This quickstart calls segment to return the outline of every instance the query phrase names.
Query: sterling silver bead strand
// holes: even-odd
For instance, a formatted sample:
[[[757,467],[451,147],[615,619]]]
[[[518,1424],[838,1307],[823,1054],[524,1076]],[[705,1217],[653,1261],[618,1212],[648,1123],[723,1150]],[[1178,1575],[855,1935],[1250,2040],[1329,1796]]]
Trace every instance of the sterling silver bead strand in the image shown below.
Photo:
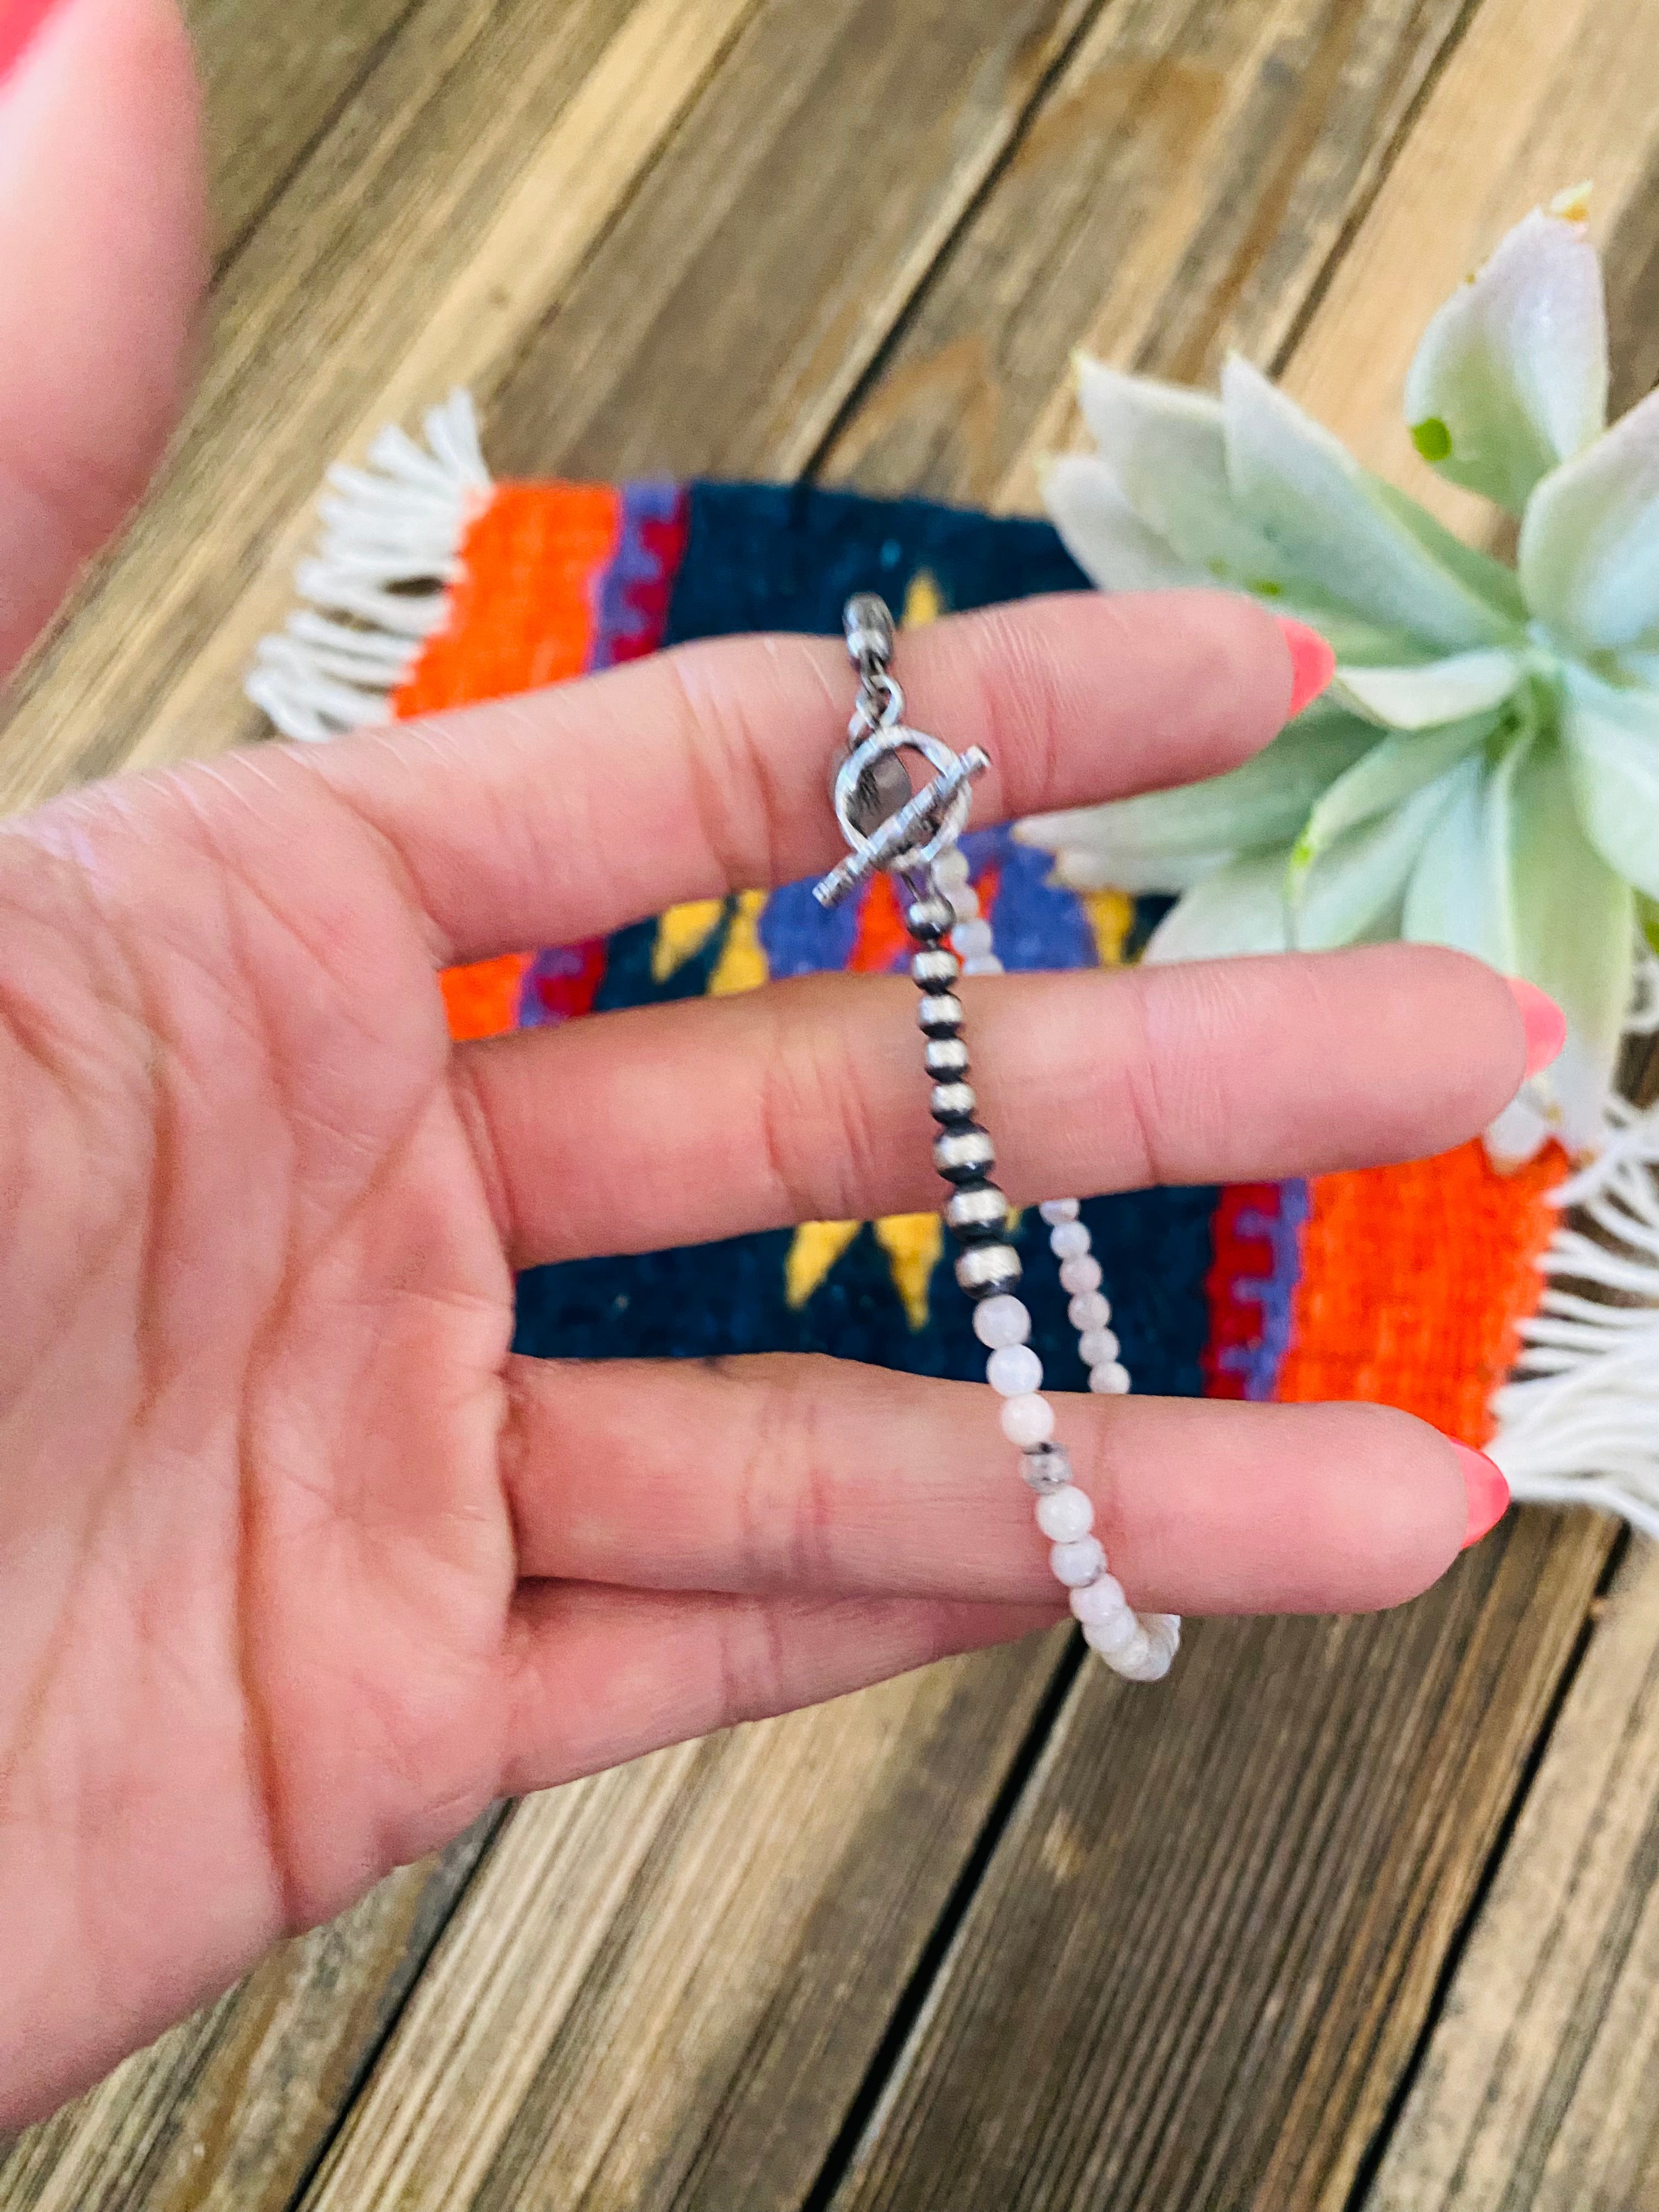
[[[903,722],[904,696],[890,672],[895,625],[881,599],[860,592],[847,601],[843,628],[860,687],[832,795],[850,854],[814,888],[819,903],[832,907],[881,868],[901,880],[935,1123],[934,1165],[951,1190],[943,1217],[957,1249],[955,1279],[974,1304],[974,1333],[988,1351],[987,1380],[1000,1399],[1002,1431],[1018,1449],[1051,1563],[1089,1644],[1121,1677],[1152,1682],[1167,1674],[1180,1641],[1176,1615],[1135,1613],[1109,1569],[1087,1495],[1075,1485],[1030,1339],[1031,1316],[1017,1293],[1022,1275],[1007,1200],[994,1180],[994,1143],[978,1119],[957,979],[1002,972],[957,841],[969,817],[972,782],[990,763],[978,746],[961,755]],[[1131,1387],[1078,1200],[1066,1198],[1041,1205],[1091,1390],[1116,1395]],[[921,762],[929,777],[914,790],[906,754]]]

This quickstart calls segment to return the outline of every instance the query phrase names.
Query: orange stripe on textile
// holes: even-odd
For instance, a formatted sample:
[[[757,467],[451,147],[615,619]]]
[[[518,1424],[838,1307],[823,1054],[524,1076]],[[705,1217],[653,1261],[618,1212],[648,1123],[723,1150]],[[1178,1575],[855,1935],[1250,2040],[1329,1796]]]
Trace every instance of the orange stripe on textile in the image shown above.
[[[413,674],[392,697],[398,719],[521,692],[579,676],[586,666],[593,637],[592,579],[615,549],[621,515],[621,497],[611,485],[500,485],[462,543],[462,575],[453,589],[449,621],[424,648]]]
[[[889,971],[900,954],[908,949],[908,937],[897,902],[892,878],[879,872],[872,877],[860,910],[857,936],[847,972],[859,974],[883,974]]]
[[[1568,1171],[1565,1156],[1554,1146],[1514,1175],[1499,1175],[1478,1140],[1432,1160],[1320,1178],[1312,1184],[1312,1212],[1304,1231],[1302,1275],[1294,1300],[1291,1342],[1276,1393],[1285,1402],[1353,1399],[1389,1404],[1419,1416],[1454,1438],[1480,1446],[1494,1431],[1489,1401],[1512,1367],[1518,1350],[1517,1322],[1535,1311],[1543,1284],[1537,1267],[1559,1218],[1547,1197]]]
[[[487,1038],[512,1031],[517,1025],[520,988],[532,955],[518,952],[442,971],[440,979],[450,1035],[456,1042]]]
[[[621,496],[608,484],[501,485],[468,531],[460,550],[461,577],[453,588],[448,621],[427,644],[411,676],[393,696],[392,710],[399,720],[518,693],[580,676],[588,665],[594,630],[592,580],[615,550],[621,515]],[[511,954],[446,972],[441,979],[452,1036],[459,1042],[501,1034],[516,1027],[520,987],[532,955]]]

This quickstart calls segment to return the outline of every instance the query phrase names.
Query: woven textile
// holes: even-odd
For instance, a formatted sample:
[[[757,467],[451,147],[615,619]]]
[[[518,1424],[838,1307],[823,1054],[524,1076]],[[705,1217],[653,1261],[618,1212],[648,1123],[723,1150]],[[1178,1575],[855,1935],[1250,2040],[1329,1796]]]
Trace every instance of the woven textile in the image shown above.
[[[1300,1182],[1144,1192],[1092,1200],[1084,1207],[1135,1387],[1152,1393],[1286,1399],[1358,1397],[1395,1403],[1475,1443],[1491,1435],[1490,1402],[1540,1292],[1536,1263],[1557,1224],[1547,1196],[1566,1170],[1553,1151],[1516,1176],[1499,1176],[1474,1143],[1431,1163]],[[946,611],[1087,585],[1047,524],[799,488],[645,483],[497,485],[467,528],[446,620],[393,699],[400,716],[482,700],[604,668],[683,639],[757,629],[838,633],[841,604],[853,588],[878,588],[912,628]],[[821,1223],[712,1246],[533,1269],[520,1282],[519,1349],[549,1356],[696,1356],[776,1349],[820,1351],[920,1372],[975,1376],[983,1367],[933,1214],[872,1223]],[[581,1018],[611,1007],[729,992],[813,969],[878,972],[902,965],[905,950],[890,885],[878,879],[860,899],[825,915],[801,884],[678,908],[606,939],[533,951],[451,972],[444,980],[453,1030],[461,1038]],[[1105,964],[1134,957],[1157,910],[1109,893],[1082,899],[1046,884],[1043,859],[992,829],[964,841],[1001,958],[1010,970]],[[1018,1238],[1030,1261],[1025,1292],[1055,1388],[1085,1387],[1040,1227],[1026,1216]]]

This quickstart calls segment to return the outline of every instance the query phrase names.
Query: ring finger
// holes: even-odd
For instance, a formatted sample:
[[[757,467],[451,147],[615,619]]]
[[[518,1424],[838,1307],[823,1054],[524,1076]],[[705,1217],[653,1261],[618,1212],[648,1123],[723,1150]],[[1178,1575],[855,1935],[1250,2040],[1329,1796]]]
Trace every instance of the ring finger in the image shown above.
[[[1054,1600],[1046,1550],[986,1389],[818,1358],[770,1356],[718,1363],[513,1363],[505,1468],[523,1577],[658,1589],[843,1598],[900,1595],[1030,1607]],[[1403,1601],[1443,1573],[1487,1503],[1486,1463],[1411,1416],[1370,1404],[1270,1407],[1059,1394],[1059,1429],[1115,1575],[1138,1607],[1188,1613],[1366,1611]]]

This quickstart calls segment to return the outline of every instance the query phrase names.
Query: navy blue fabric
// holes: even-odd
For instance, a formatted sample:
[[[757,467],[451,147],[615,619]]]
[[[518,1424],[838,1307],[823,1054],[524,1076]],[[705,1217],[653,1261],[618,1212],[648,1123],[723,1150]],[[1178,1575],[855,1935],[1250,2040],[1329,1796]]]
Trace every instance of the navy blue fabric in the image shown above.
[[[690,487],[687,550],[672,597],[664,644],[765,629],[840,635],[843,603],[857,589],[878,591],[898,612],[915,577],[925,572],[939,588],[948,607],[960,611],[1044,593],[1093,588],[1048,523],[1023,518],[998,518],[921,500],[882,501],[803,485],[786,487],[708,483]]]
[[[913,1331],[892,1281],[887,1256],[866,1226],[799,1310],[785,1300],[787,1230],[690,1249],[531,1269],[520,1279],[516,1349],[556,1357],[706,1357],[765,1351],[819,1352],[918,1373],[981,1377],[985,1353],[972,1337],[971,1309],[951,1279],[948,1249],[933,1279],[927,1326]],[[855,589],[878,589],[899,610],[913,581],[925,571],[949,608],[961,610],[1038,593],[1090,587],[1047,523],[997,518],[918,501],[883,501],[809,488],[696,483],[690,488],[688,549],[672,598],[665,643],[760,629],[838,635],[843,601]],[[1160,1395],[1199,1395],[1216,1190],[1199,1188],[1118,1195],[1085,1205],[1124,1352],[1138,1389]],[[659,985],[650,975],[654,923],[622,931],[611,942],[594,1011],[703,994],[731,923],[727,921],[699,954]],[[1086,1388],[1045,1231],[1034,1211],[1023,1218],[1018,1240],[1027,1270],[1024,1290],[1052,1389]],[[1152,918],[1137,916],[1137,938]]]

